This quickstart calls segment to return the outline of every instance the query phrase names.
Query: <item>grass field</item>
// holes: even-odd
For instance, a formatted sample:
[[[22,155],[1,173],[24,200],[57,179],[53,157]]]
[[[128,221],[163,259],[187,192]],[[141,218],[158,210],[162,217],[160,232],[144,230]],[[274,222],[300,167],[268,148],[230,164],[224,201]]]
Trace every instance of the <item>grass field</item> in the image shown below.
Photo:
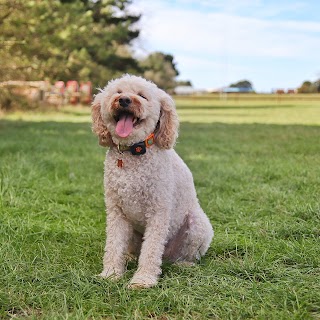
[[[152,289],[137,291],[128,290],[126,286],[136,267],[135,263],[129,264],[127,274],[120,282],[111,282],[95,277],[100,272],[105,238],[105,219],[102,182],[105,149],[100,148],[90,130],[89,109],[71,107],[56,111],[4,114],[0,122],[0,319],[239,319],[320,319],[320,101],[251,99],[241,101],[229,99],[224,101],[181,97],[176,99],[181,121],[180,137],[176,149],[192,170],[200,201],[215,229],[215,238],[205,258],[196,267],[163,266],[163,274],[159,285]]]

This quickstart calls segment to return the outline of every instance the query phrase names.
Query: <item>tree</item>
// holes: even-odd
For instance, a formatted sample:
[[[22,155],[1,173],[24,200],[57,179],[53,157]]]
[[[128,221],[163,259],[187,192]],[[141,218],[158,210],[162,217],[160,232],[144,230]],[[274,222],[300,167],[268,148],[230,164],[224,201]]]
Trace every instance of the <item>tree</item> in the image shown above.
[[[176,67],[176,63],[174,61],[174,56],[160,52],[155,52],[150,54],[144,59],[140,61],[140,65],[143,70],[143,74],[145,78],[150,80],[157,84],[161,88],[167,91],[171,91],[175,88],[176,84],[175,78],[179,73]]]
[[[319,93],[320,91],[320,79],[314,82],[308,81],[304,81],[302,84],[298,89],[298,93]]]
[[[1,58],[0,67],[0,81],[7,80],[42,80],[46,78],[53,80],[90,80],[99,85],[103,85],[108,80],[124,72],[139,71],[138,63],[132,56],[130,49],[131,42],[139,35],[139,30],[134,28],[134,24],[140,19],[140,15],[133,15],[129,13],[127,8],[131,1],[125,0],[0,0],[1,9],[0,18],[0,54]]]
[[[188,86],[192,87],[193,86],[191,81],[189,80],[180,80],[176,82],[176,85],[179,86]]]
[[[318,93],[320,93],[320,79],[314,82],[315,91]]]
[[[85,4],[87,12],[91,12],[94,24],[97,28],[96,32],[96,37],[90,35],[89,42],[86,47],[89,54],[96,63],[115,71],[123,73],[125,71],[132,70],[137,71],[139,70],[138,63],[132,56],[128,47],[134,39],[139,36],[139,30],[133,27],[135,23],[139,21],[141,15],[133,15],[128,12],[127,7],[133,1],[127,0],[82,0]]]
[[[253,86],[251,82],[247,80],[243,80],[239,81],[230,85],[230,87],[244,88],[248,89],[253,90]]]
[[[312,90],[312,83],[309,81],[304,81],[300,87],[298,89],[298,93],[310,93]]]

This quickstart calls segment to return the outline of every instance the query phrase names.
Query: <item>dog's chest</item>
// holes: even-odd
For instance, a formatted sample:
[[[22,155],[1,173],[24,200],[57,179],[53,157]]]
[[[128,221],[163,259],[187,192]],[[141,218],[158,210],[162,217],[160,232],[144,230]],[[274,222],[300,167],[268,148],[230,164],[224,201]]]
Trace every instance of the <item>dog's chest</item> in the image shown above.
[[[154,205],[156,190],[157,187],[154,181],[151,168],[146,169],[147,167],[145,162],[150,163],[146,156],[127,157],[122,155],[123,166],[119,168],[117,154],[113,155],[112,154],[107,157],[105,165],[105,184],[107,200],[108,203],[108,194],[110,194],[117,203],[126,217],[134,223],[144,226],[149,209]]]

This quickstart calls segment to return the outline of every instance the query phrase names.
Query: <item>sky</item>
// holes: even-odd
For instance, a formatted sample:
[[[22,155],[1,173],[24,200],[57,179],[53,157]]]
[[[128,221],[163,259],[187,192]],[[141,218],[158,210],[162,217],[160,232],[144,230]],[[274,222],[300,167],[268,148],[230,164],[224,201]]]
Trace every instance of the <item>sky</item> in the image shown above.
[[[173,55],[179,72],[178,80],[190,80],[196,89],[211,89],[220,88],[243,79],[251,81],[256,91],[261,92],[269,92],[273,89],[287,88],[297,88],[306,80],[314,81],[320,78],[320,0],[305,1],[293,0],[183,0],[133,0],[130,11],[143,14],[138,26],[141,31],[139,39],[135,43],[135,51],[137,56],[144,56],[155,51],[159,51]]]

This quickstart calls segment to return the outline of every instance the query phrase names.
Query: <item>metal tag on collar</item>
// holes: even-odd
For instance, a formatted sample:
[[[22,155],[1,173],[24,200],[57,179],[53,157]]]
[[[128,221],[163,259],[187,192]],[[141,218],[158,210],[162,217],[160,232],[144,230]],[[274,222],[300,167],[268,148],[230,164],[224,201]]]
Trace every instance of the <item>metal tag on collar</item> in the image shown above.
[[[146,147],[144,142],[140,142],[135,144],[131,146],[130,147],[130,151],[132,155],[142,155],[146,153]]]
[[[118,144],[120,145],[117,145],[117,149],[120,154],[122,154],[126,151],[129,151],[130,149],[130,147],[122,145]]]
[[[120,144],[118,144],[117,147],[118,152],[121,154],[123,154],[123,151],[121,149]]]

